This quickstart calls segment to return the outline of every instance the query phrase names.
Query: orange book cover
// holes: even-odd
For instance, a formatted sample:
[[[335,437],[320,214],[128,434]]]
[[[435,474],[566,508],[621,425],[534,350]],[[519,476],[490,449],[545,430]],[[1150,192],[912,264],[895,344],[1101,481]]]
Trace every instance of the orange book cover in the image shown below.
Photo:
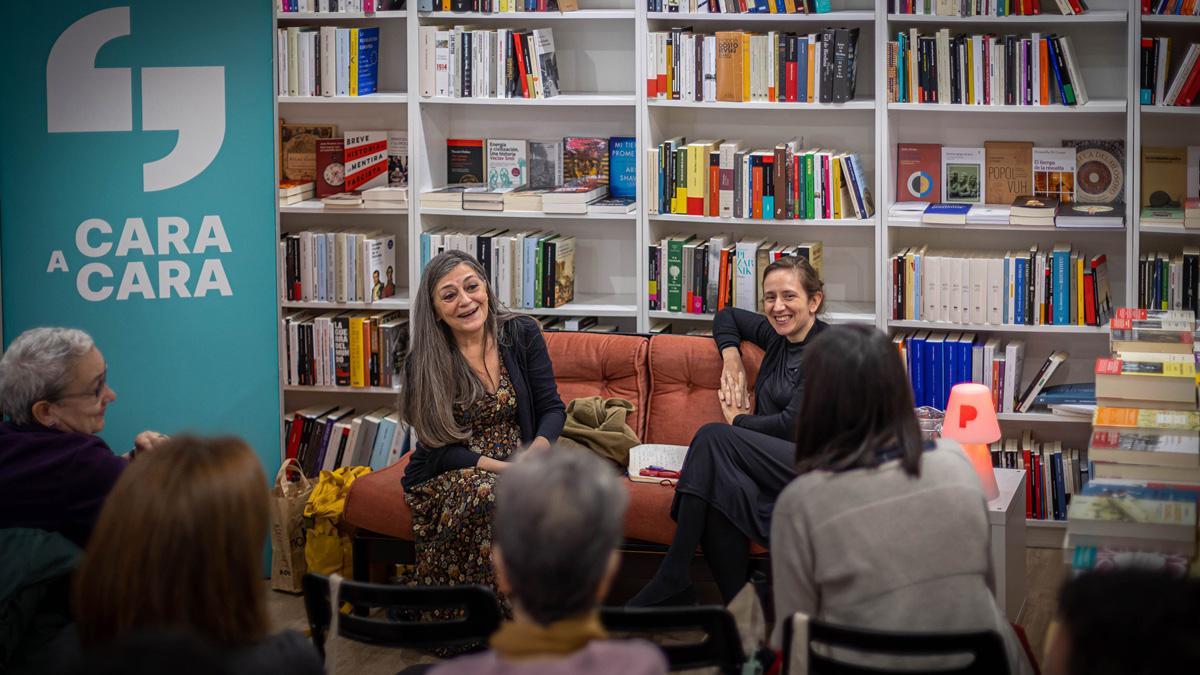
[[[751,197],[752,207],[752,217],[756,219],[762,219],[763,172],[763,168],[761,163],[756,162],[752,164],[752,193]]]
[[[751,101],[750,90],[750,74],[751,70],[750,47],[750,37],[749,33],[741,33],[741,40],[742,70],[741,81],[742,85],[741,87],[742,101]]]
[[[717,61],[717,101],[742,102],[742,73],[741,36],[740,32],[722,31],[716,33]]]
[[[719,172],[719,153],[711,153],[710,157],[708,173],[708,193],[707,200],[708,204],[707,215],[714,217],[719,216],[719,189],[720,185]]]
[[[815,50],[815,43],[809,42],[807,47],[808,51],[807,68],[807,82],[806,101],[810,102],[814,101],[814,82]]]
[[[718,294],[717,310],[723,309],[726,305],[728,301],[727,286],[727,277],[729,270],[729,258],[727,252],[722,250],[719,257]]]
[[[1043,105],[1050,105],[1049,74],[1050,70],[1047,39],[1042,37],[1039,41],[1040,100]]]
[[[669,39],[666,44],[665,61],[666,65],[663,85],[665,93],[665,98],[670,99],[674,99],[673,91],[672,87],[674,82],[673,60],[674,46]]]

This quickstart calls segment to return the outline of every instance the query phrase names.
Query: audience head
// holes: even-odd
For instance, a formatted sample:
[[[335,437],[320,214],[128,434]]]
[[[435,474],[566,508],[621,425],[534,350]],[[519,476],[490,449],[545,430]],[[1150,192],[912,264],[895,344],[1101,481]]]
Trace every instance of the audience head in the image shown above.
[[[75,582],[75,606],[81,639],[86,646],[147,629],[188,629],[218,646],[251,645],[265,636],[268,626],[264,600],[262,551],[268,528],[268,492],[264,475],[252,450],[241,439],[177,436],[139,457],[122,474],[103,507]]]
[[[793,341],[799,341],[806,335],[815,317],[822,309],[824,300],[823,283],[807,259],[801,256],[783,256],[766,267],[763,274],[763,293],[764,311],[775,331]]]
[[[536,623],[544,625],[591,611],[608,590],[619,561],[616,550],[622,538],[622,524],[628,496],[611,466],[586,451],[559,448],[543,451],[531,451],[501,475],[496,488],[492,553],[499,589],[510,596],[517,608]]]
[[[0,410],[16,424],[38,424],[63,431],[96,434],[104,429],[106,406],[117,397],[107,385],[107,367],[103,357],[88,334],[80,330],[54,327],[44,327],[27,330],[16,338],[0,360]]]
[[[498,325],[516,316],[500,305],[489,284],[487,273],[474,257],[459,251],[447,251],[430,260],[424,271],[410,316],[410,358],[406,359],[400,405],[406,421],[412,426],[421,442],[430,447],[438,447],[466,440],[470,435],[454,421],[453,404],[467,405],[484,395],[483,386],[459,351],[459,343],[481,337],[503,342],[504,336]]]
[[[1046,648],[1046,675],[1138,675],[1142,674],[1200,672],[1200,582],[1192,578],[1178,578],[1161,571],[1130,569],[1124,570],[1086,573],[1066,583],[1060,590],[1057,616],[1058,628]]]
[[[807,349],[804,362],[807,390],[820,395],[804,395],[798,416],[796,461],[799,474],[815,470],[839,471],[876,466],[880,463],[879,451],[899,447],[901,465],[910,476],[919,475],[922,441],[913,406],[913,399],[902,361],[888,337],[872,327],[861,325],[838,325],[823,331]]]

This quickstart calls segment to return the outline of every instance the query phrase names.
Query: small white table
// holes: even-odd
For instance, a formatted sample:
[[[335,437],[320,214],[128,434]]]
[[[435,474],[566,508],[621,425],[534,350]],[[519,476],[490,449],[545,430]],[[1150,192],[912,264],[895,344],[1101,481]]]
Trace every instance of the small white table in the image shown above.
[[[989,502],[987,507],[990,530],[990,552],[995,578],[996,601],[1011,622],[1016,622],[1024,606],[1026,581],[1025,520],[1025,471],[1018,469],[998,469],[995,472],[1000,494],[998,498]]]

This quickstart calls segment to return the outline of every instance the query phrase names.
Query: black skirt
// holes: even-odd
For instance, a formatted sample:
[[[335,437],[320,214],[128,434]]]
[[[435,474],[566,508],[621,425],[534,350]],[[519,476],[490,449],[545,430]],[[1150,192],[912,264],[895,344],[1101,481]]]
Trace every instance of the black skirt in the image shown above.
[[[771,517],[776,500],[785,486],[795,477],[795,442],[723,423],[710,423],[701,428],[692,441],[682,469],[671,511],[672,519],[677,518],[679,494],[687,494],[700,498],[719,511],[752,540],[768,548]]]

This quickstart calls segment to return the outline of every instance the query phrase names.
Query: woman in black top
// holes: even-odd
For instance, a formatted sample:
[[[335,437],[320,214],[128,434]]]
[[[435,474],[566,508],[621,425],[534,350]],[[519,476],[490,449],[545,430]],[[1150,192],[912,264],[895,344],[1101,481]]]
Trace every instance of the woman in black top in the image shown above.
[[[701,546],[726,604],[741,589],[747,578],[750,540],[768,546],[771,513],[779,493],[795,476],[795,419],[804,385],[802,361],[806,346],[826,325],[815,317],[823,303],[823,284],[806,258],[787,256],[772,263],[763,272],[764,315],[729,307],[716,314],[712,331],[724,362],[719,395],[726,423],[709,423],[700,429],[691,443],[677,487],[671,513],[678,525],[670,549],[650,583],[629,602],[633,607],[684,602],[692,595],[688,570],[697,545]],[[751,413],[739,345],[747,340],[766,350],[754,386],[754,407]]]

